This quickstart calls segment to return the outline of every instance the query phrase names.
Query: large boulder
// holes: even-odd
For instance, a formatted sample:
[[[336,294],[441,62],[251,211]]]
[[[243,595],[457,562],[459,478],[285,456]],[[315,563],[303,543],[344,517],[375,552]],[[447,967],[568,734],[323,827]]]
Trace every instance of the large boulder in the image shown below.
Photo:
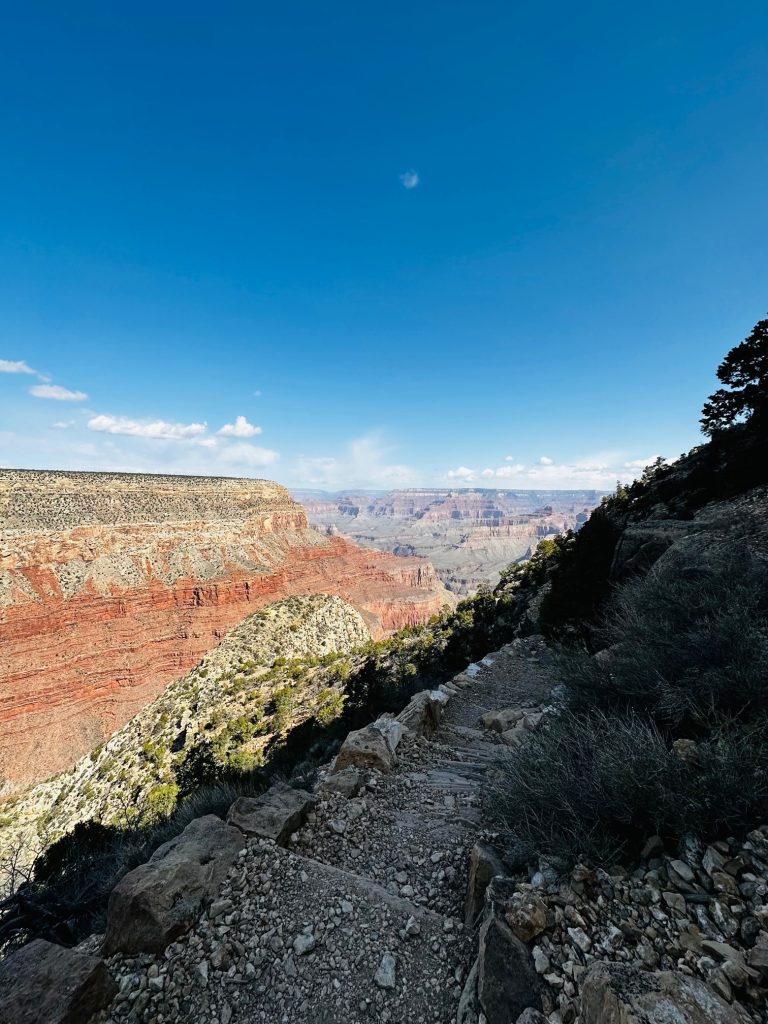
[[[105,956],[118,952],[160,952],[194,923],[205,904],[216,896],[239,852],[245,844],[243,834],[214,815],[208,815],[191,822],[181,834],[158,848],[149,861],[130,872],[118,883],[109,898],[104,949]]]
[[[308,812],[315,803],[315,796],[303,790],[295,789],[284,783],[276,783],[264,793],[255,798],[241,797],[230,807],[227,817],[228,824],[233,825],[248,836],[256,836],[272,840],[280,845],[286,845],[291,834],[297,831],[305,821]]]
[[[474,926],[484,906],[486,889],[493,877],[506,874],[504,866],[498,854],[491,846],[486,843],[478,842],[472,849],[470,855],[468,880],[464,908],[464,920],[465,926],[470,927]]]
[[[364,728],[349,733],[336,757],[332,771],[336,774],[350,766],[369,770],[374,769],[387,774],[393,769],[395,761],[394,751],[381,731],[372,724]]]
[[[490,916],[481,927],[478,960],[478,999],[489,1024],[515,1024],[522,1013],[528,1008],[541,1009],[540,983],[529,948],[515,936],[507,924],[495,916]]]
[[[668,971],[653,972],[626,965],[598,963],[591,967],[585,976],[582,989],[582,1024],[657,1024],[662,1021],[672,1024],[747,1024],[752,1018],[739,1006],[727,1003],[702,980],[682,973]]]
[[[0,1024],[82,1024],[111,1001],[118,988],[101,958],[37,939],[0,962]]]

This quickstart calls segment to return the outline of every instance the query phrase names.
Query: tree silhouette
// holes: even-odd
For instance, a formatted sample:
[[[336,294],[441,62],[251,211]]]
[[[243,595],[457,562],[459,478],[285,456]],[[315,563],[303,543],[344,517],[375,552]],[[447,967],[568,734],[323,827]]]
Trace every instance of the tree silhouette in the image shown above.
[[[704,433],[711,437],[741,421],[750,421],[755,425],[768,419],[768,318],[757,322],[749,337],[729,351],[717,371],[717,377],[724,386],[712,394],[704,405],[700,422]]]

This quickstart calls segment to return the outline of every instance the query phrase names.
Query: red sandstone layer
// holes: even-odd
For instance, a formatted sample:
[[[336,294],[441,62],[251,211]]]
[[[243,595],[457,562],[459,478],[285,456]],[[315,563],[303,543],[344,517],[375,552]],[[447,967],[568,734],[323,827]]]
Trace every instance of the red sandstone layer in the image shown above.
[[[360,611],[374,636],[428,619],[449,599],[428,563],[364,549],[338,537],[323,537],[307,528],[303,511],[280,488],[277,502],[272,491],[268,516],[258,516],[255,502],[251,518],[228,522],[142,522],[63,529],[12,528],[0,532],[0,777],[17,789],[66,767],[110,735],[173,680],[186,673],[233,626],[268,603],[289,596],[313,593],[337,594]]]

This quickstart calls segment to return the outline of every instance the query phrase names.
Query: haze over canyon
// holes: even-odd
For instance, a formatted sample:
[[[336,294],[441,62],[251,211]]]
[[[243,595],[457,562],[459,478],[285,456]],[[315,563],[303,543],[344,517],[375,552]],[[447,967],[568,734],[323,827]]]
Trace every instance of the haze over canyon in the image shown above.
[[[482,584],[495,585],[505,568],[529,555],[541,539],[580,528],[603,493],[591,490],[430,489],[424,488],[375,492],[329,492],[295,489],[291,493],[305,506],[311,523],[319,529],[337,531],[358,543],[400,555],[418,555],[428,558],[446,587],[459,595],[471,594]]]

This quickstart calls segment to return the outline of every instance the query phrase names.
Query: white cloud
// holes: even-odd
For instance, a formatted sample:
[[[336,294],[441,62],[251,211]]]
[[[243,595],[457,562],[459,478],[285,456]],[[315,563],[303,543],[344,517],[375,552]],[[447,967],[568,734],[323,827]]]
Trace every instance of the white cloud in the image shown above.
[[[514,462],[514,456],[510,455],[506,455],[508,456],[505,456],[505,461],[510,462]]]
[[[657,461],[661,456],[657,455],[653,455],[646,458],[632,460],[624,463],[624,468],[629,469],[642,470]]]
[[[420,175],[414,170],[409,170],[399,175],[399,179],[405,188],[409,190],[417,187],[420,183]]]
[[[0,373],[17,374],[28,374],[37,376],[37,371],[30,367],[23,360],[16,361],[0,359]]]
[[[61,401],[83,401],[87,399],[88,395],[81,391],[67,389],[59,385],[47,384],[39,384],[29,388],[29,393],[37,398]]]
[[[656,456],[645,459],[627,460],[625,452],[602,452],[566,463],[558,463],[546,456],[540,457],[535,464],[514,463],[505,458],[505,463],[497,467],[488,466],[480,471],[464,466],[448,470],[442,477],[443,481],[469,485],[480,479],[490,484],[494,481],[504,481],[504,486],[513,486],[523,489],[590,489],[611,491],[618,480],[629,482],[638,475],[638,471],[656,460]]]
[[[87,424],[89,430],[100,432],[137,437],[167,440],[182,440],[192,438],[204,433],[206,429],[206,423],[193,423],[189,424],[173,423],[161,420],[135,420],[127,417],[102,414],[91,418]]]
[[[279,459],[279,453],[275,451],[244,442],[239,442],[220,448],[218,457],[219,461],[229,465],[237,465],[250,468],[270,466]]]
[[[229,437],[246,438],[255,436],[262,433],[262,428],[249,423],[245,416],[238,415],[235,420],[234,424],[225,424],[217,433],[222,436]]]
[[[416,474],[410,466],[389,461],[393,447],[385,443],[380,434],[373,432],[355,439],[348,443],[341,455],[312,457],[303,455],[298,458],[293,469],[292,476],[297,485],[331,488],[352,487],[367,487],[387,489],[413,485],[416,481]]]
[[[72,427],[76,424],[76,420],[69,420],[65,421],[57,421],[53,423],[53,428],[57,429],[62,430],[68,429]]]
[[[459,479],[463,481],[470,482],[476,479],[477,475],[476,471],[463,465],[448,471],[446,475],[449,480]]]

